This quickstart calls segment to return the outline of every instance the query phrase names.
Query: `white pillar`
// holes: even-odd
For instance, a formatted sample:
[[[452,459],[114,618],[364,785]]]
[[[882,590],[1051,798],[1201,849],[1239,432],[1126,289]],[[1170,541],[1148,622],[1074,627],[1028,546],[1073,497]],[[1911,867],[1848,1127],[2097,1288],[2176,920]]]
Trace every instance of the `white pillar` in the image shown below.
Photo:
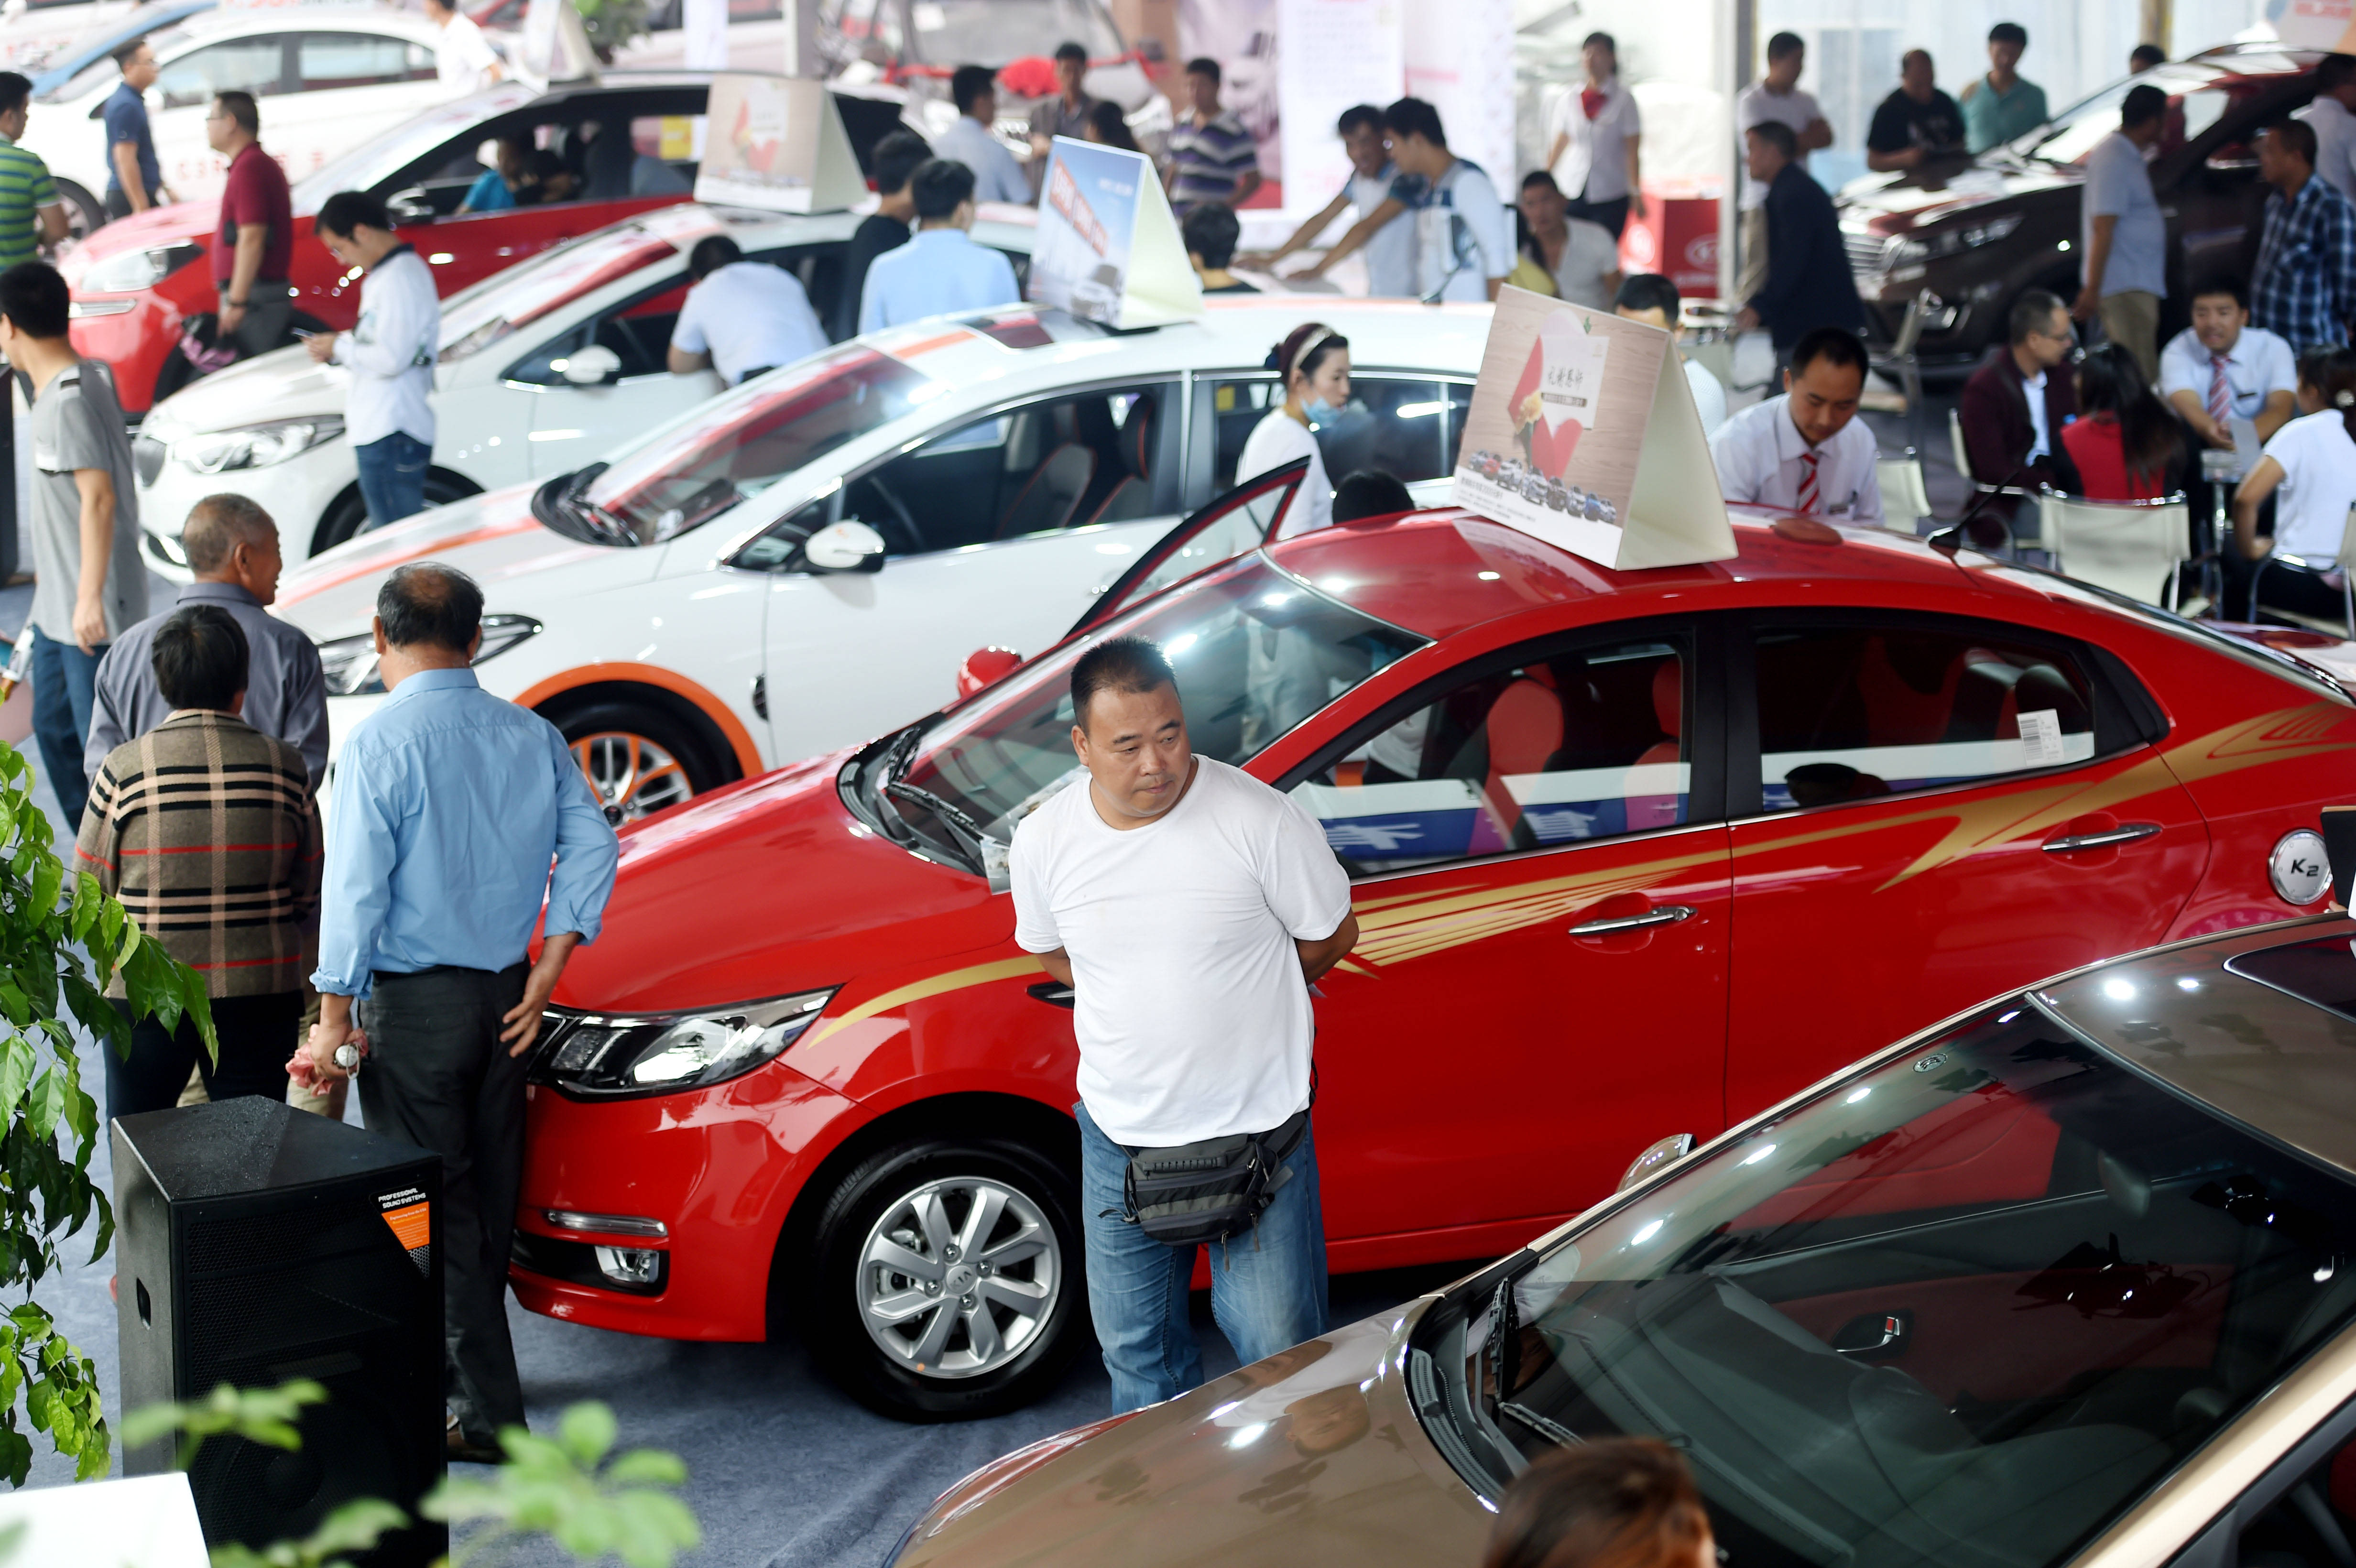
[[[724,70],[729,63],[727,0],[683,0],[683,64],[691,70]]]

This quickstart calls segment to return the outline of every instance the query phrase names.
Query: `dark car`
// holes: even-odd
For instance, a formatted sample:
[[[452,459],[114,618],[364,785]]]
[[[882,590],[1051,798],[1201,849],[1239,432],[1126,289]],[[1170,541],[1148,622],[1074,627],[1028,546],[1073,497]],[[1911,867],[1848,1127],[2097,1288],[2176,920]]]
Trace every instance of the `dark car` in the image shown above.
[[[2023,290],[2043,287],[2070,301],[2079,288],[2080,198],[2085,155],[2117,125],[2120,101],[2139,82],[2159,86],[2169,93],[2169,123],[2150,165],[2154,188],[2169,225],[2168,296],[2160,314],[2163,339],[2189,320],[2188,283],[2219,269],[2247,275],[2255,260],[2267,188],[2258,180],[2254,137],[2260,128],[2308,102],[2319,53],[2250,43],[2226,46],[2113,83],[2026,135],[1981,154],[1892,177],[1879,175],[1852,181],[1838,201],[1844,237],[1874,340],[1894,339],[1909,302],[1925,289],[1934,297],[1917,350],[1925,366],[1966,367],[2004,338],[2007,314]]]

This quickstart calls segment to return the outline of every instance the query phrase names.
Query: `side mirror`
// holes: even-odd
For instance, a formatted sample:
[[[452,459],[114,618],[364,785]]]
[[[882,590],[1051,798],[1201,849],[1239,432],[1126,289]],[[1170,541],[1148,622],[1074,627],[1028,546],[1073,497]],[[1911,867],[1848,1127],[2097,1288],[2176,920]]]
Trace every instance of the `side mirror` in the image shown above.
[[[1019,667],[1024,661],[1018,652],[992,645],[980,649],[967,656],[958,668],[956,678],[957,693],[961,698],[971,695],[993,684]]]
[[[817,530],[805,540],[789,564],[792,568],[820,574],[877,571],[882,569],[886,550],[885,541],[876,530],[857,519],[845,519]]]
[[[396,227],[432,223],[438,217],[433,203],[422,187],[412,187],[395,193],[386,201],[387,209]]]
[[[619,356],[612,349],[602,345],[593,344],[573,352],[570,356],[551,361],[551,367],[567,381],[577,386],[603,385],[617,379],[623,365]]]

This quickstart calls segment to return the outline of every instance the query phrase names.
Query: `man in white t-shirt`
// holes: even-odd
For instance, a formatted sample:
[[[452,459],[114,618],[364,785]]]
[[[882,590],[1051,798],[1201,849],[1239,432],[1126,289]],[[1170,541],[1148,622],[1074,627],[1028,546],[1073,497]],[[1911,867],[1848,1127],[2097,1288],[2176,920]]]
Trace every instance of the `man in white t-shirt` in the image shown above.
[[[667,353],[668,368],[674,374],[690,374],[710,367],[731,387],[767,369],[789,364],[829,347],[829,340],[798,279],[773,264],[746,260],[735,241],[725,235],[710,235],[698,241],[691,252],[689,272],[692,285],[676,321]]]
[[[1355,209],[1359,219],[1314,265],[1295,276],[1319,280],[1345,257],[1364,250],[1369,297],[1404,297],[1415,292],[1416,220],[1411,210],[1421,191],[1421,181],[1401,175],[1394,164],[1381,109],[1361,103],[1343,112],[1336,127],[1352,166],[1351,176],[1327,207],[1306,221],[1275,251],[1245,255],[1246,264],[1272,273],[1281,260],[1313,244],[1346,209]]]
[[[2356,56],[2331,53],[2318,63],[2314,78],[2315,96],[2309,104],[2294,112],[2293,118],[2305,121],[2315,132],[2318,148],[2313,172],[2351,199],[2356,202]]]
[[[1485,170],[1449,152],[1440,116],[1429,101],[1408,96],[1394,102],[1386,111],[1386,124],[1392,139],[1394,161],[1402,174],[1419,176],[1426,183],[1417,205],[1417,294],[1423,298],[1476,303],[1494,300],[1515,264],[1514,225]]]
[[[1233,767],[1193,753],[1173,673],[1161,648],[1142,638],[1119,637],[1091,649],[1073,666],[1074,750],[1089,775],[1050,798],[1018,827],[1009,852],[1017,943],[1075,991],[1084,1236],[1090,1306],[1119,1413],[1171,1398],[1202,1383],[1201,1358],[1186,1315],[1195,1248],[1163,1245],[1122,1219],[1128,1152],[1280,1129],[1298,1115],[1305,1120],[1271,1201],[1250,1231],[1208,1247],[1214,1314],[1242,1362],[1252,1363],[1326,1329],[1324,1241],[1312,1137],[1307,1128],[1313,1026],[1310,988],[1357,940],[1346,876],[1316,824],[1286,796]]]
[[[501,80],[505,73],[500,59],[476,23],[453,3],[445,5],[444,0],[423,0],[424,15],[442,30],[435,46],[436,73],[442,87],[454,97],[474,92]]]
[[[1795,33],[1779,32],[1768,40],[1766,74],[1737,96],[1737,137],[1752,126],[1772,121],[1788,125],[1794,133],[1804,171],[1809,152],[1830,146],[1835,137],[1815,97],[1796,86],[1805,64],[1805,44]],[[1767,236],[1764,211],[1767,186],[1751,178],[1745,168],[1740,188],[1740,269],[1734,298],[1749,300],[1764,284],[1767,261]]]

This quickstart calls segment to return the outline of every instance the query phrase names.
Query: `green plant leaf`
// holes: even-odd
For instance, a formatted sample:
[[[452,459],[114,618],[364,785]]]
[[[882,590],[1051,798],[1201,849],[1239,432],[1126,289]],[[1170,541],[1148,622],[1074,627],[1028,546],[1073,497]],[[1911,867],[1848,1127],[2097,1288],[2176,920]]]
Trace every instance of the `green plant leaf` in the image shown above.
[[[55,1069],[42,1071],[33,1084],[27,1107],[27,1124],[36,1138],[46,1141],[53,1136],[59,1120],[64,1109],[68,1088],[63,1075]]]
[[[0,1115],[11,1115],[24,1097],[37,1065],[31,1042],[20,1035],[9,1037],[0,1047]]]
[[[584,1468],[594,1468],[610,1450],[617,1435],[617,1424],[610,1407],[601,1402],[588,1401],[573,1404],[564,1412],[560,1421],[559,1441],[570,1458]]]
[[[676,1455],[662,1450],[637,1449],[619,1456],[605,1469],[604,1477],[610,1484],[674,1486],[683,1485],[688,1476],[684,1463]]]

